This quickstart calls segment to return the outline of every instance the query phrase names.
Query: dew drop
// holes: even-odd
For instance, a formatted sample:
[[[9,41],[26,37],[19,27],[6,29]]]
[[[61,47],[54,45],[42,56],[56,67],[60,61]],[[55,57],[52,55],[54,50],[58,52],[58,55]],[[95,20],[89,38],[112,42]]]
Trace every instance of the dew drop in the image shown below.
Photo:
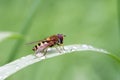
[[[84,44],[84,45],[81,46],[85,49],[88,49],[88,46]]]

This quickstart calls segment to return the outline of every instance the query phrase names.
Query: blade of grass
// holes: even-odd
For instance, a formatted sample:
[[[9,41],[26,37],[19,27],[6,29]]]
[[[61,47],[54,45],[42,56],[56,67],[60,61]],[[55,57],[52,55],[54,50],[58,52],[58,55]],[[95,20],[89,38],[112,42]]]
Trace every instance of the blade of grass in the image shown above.
[[[49,55],[48,53],[45,58],[44,56],[41,57],[36,57],[35,55],[31,54],[27,56],[25,56],[12,62],[5,65],[1,67],[0,68],[0,80],[2,80],[8,77],[18,71],[24,68],[25,67],[26,67],[32,64],[40,61],[46,59],[51,58],[62,55],[78,51],[93,51],[101,53],[109,56],[114,59],[120,63],[120,58],[119,58],[116,56],[102,49],[99,49],[89,45],[84,44],[82,45],[77,44],[75,45],[69,45],[64,47],[65,49],[65,50],[61,52],[63,53],[58,53],[58,51],[54,48],[49,48],[48,51]]]
[[[0,32],[0,42],[4,41],[6,39],[18,39],[22,38],[22,35],[18,34],[19,33],[9,32]]]
[[[30,9],[29,14],[25,21],[25,23],[24,21],[22,26],[23,28],[20,33],[25,36],[26,36],[29,31],[31,27],[32,21],[34,17],[38,7],[40,3],[40,0],[35,0],[33,4]],[[18,40],[13,48],[13,49],[10,54],[10,56],[7,62],[7,63],[13,60],[14,60],[15,56],[16,58],[16,52],[17,54],[24,41],[22,38],[22,40]]]

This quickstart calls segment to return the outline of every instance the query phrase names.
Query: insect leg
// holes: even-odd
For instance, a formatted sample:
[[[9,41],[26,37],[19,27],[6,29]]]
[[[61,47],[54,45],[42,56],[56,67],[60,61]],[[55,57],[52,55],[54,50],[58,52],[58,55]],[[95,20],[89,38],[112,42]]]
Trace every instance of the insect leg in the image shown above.
[[[65,49],[63,44],[60,44],[61,49],[65,51]]]
[[[57,46],[55,46],[56,50],[60,53],[61,53],[60,48],[59,50]]]
[[[62,44],[58,44],[58,46],[61,50],[65,51],[64,45]]]
[[[44,49],[43,56],[45,56],[46,59],[47,50],[48,49]]]

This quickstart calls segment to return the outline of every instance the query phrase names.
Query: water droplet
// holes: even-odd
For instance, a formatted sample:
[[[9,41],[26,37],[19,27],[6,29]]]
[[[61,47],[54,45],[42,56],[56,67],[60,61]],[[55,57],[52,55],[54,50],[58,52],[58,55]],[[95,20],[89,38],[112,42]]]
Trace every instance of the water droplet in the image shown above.
[[[88,46],[84,44],[84,45],[81,46],[85,49],[88,49]]]
[[[19,69],[19,66],[16,66],[15,68],[16,70]]]

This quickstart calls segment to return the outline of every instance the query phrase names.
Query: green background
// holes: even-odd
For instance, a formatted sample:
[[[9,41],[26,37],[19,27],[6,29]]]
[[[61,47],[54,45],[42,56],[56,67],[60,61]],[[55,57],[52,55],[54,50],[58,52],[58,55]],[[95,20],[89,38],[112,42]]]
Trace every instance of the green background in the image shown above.
[[[35,53],[31,50],[34,45],[29,45],[25,46],[24,44],[30,42],[43,39],[47,37],[48,36],[59,33],[65,34],[66,36],[64,40],[64,45],[77,44],[88,44],[96,47],[105,49],[106,50],[119,57],[120,55],[120,39],[119,16],[118,5],[117,7],[118,2],[115,0],[0,0],[0,31],[6,31],[15,32],[23,36],[21,38],[7,39],[1,42],[0,45],[0,66],[26,55],[32,54]],[[118,62],[112,58],[106,55],[94,52],[88,51],[84,51],[86,52],[76,52],[45,60],[42,61],[34,64],[25,68],[11,76],[6,79],[7,80],[120,80],[120,62]]]

